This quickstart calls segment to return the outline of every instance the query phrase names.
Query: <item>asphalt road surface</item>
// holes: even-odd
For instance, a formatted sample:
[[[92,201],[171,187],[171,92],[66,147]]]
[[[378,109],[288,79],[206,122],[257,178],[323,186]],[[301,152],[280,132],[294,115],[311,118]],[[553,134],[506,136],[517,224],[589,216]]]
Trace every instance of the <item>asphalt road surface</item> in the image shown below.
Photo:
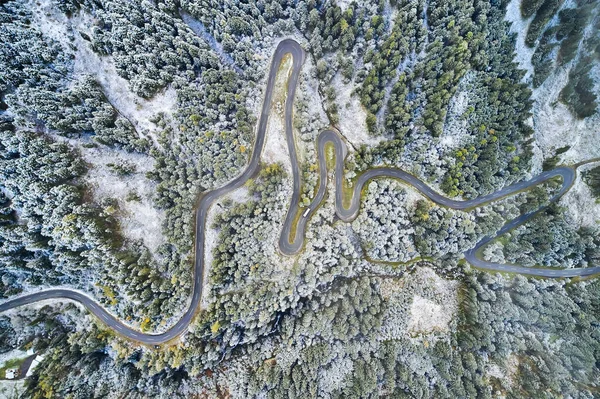
[[[500,199],[558,176],[562,178],[561,190],[551,198],[554,202],[571,187],[576,177],[575,168],[561,167],[543,173],[530,180],[517,183],[485,196],[465,201],[453,200],[440,195],[419,179],[403,170],[385,167],[370,169],[359,176],[353,188],[353,194],[348,208],[343,207],[343,168],[347,149],[339,134],[332,130],[325,130],[319,135],[317,143],[319,166],[319,185],[317,193],[308,208],[299,208],[301,180],[292,126],[294,98],[299,74],[306,55],[299,44],[292,40],[283,40],[278,46],[273,57],[253,151],[248,166],[240,175],[224,186],[202,194],[196,212],[196,222],[194,276],[191,299],[188,308],[176,324],[164,333],[156,334],[144,333],[123,324],[92,298],[76,290],[64,289],[49,289],[11,299],[0,304],[0,312],[47,299],[69,299],[79,302],[109,327],[122,336],[147,344],[156,345],[172,340],[185,332],[199,308],[202,292],[204,265],[204,236],[206,216],[210,207],[216,199],[240,187],[258,171],[272,100],[272,95],[277,71],[283,56],[290,53],[294,61],[289,79],[285,109],[285,129],[293,176],[293,193],[290,206],[282,230],[279,242],[279,250],[286,255],[296,254],[302,249],[306,224],[326,194],[327,172],[325,145],[331,142],[335,151],[336,214],[342,221],[349,222],[357,216],[360,205],[360,193],[363,187],[370,179],[383,177],[397,179],[414,187],[433,202],[453,209],[466,210]],[[488,262],[477,257],[478,251],[492,239],[520,225],[545,208],[523,215],[507,223],[492,237],[485,237],[473,248],[464,254],[467,261],[475,267],[492,271],[510,272],[547,277],[563,277],[586,276],[600,273],[600,267],[564,269],[550,268],[533,268]],[[290,237],[294,221],[300,211],[294,237]]]

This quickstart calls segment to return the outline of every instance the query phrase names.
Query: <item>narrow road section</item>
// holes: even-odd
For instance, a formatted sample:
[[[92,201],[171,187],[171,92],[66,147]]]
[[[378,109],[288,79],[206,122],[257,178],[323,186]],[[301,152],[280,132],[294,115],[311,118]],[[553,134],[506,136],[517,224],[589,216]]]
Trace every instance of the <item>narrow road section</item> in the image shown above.
[[[287,255],[295,255],[302,249],[307,222],[325,197],[328,178],[325,145],[330,142],[335,150],[336,215],[344,222],[350,222],[357,216],[360,206],[360,193],[365,184],[373,178],[393,178],[412,186],[433,202],[456,210],[467,210],[508,196],[558,176],[562,178],[561,190],[551,198],[551,202],[558,200],[572,185],[577,174],[574,167],[560,167],[543,173],[530,180],[517,183],[490,194],[469,200],[459,201],[447,198],[439,194],[418,178],[400,169],[384,167],[370,169],[359,176],[354,186],[348,208],[344,207],[343,170],[347,149],[339,134],[332,130],[324,130],[317,138],[318,159],[320,168],[318,191],[310,205],[304,210],[299,207],[301,181],[299,164],[295,147],[292,127],[293,105],[299,74],[305,58],[305,52],[295,40],[286,39],[279,43],[272,60],[255,142],[248,166],[240,175],[222,187],[202,194],[196,212],[194,277],[190,304],[178,322],[165,332],[159,334],[143,333],[124,324],[107,311],[104,307],[87,295],[78,291],[64,288],[45,290],[11,299],[0,304],[0,312],[47,299],[70,299],[81,303],[93,314],[118,334],[133,340],[152,345],[161,344],[176,338],[185,332],[199,309],[201,297],[204,268],[204,236],[206,219],[210,206],[219,198],[240,187],[258,171],[272,100],[273,89],[278,68],[284,55],[291,54],[293,61],[285,105],[285,131],[292,168],[293,190],[290,206],[280,235],[279,246],[281,252]],[[532,268],[488,262],[479,258],[477,254],[480,249],[495,238],[524,223],[545,208],[518,217],[508,222],[493,236],[485,237],[464,254],[467,261],[475,267],[492,271],[511,272],[552,278],[586,276],[600,273],[600,267],[564,269]],[[294,237],[290,238],[292,226],[298,212],[302,212],[298,219]]]

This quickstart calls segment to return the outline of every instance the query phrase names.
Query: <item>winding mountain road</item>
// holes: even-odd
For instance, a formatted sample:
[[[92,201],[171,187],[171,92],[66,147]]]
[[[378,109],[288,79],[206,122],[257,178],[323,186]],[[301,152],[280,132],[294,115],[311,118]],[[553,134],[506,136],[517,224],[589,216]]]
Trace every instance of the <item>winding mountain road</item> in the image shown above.
[[[271,107],[275,79],[283,56],[289,53],[294,59],[288,82],[285,110],[285,131],[292,168],[293,180],[293,193],[290,206],[280,235],[279,248],[283,254],[294,255],[302,249],[306,224],[326,195],[327,180],[326,143],[332,143],[335,150],[336,213],[343,222],[349,222],[357,216],[360,206],[360,192],[369,180],[382,177],[398,179],[415,188],[432,201],[440,205],[459,210],[467,210],[500,199],[559,176],[563,179],[561,189],[550,200],[555,201],[571,187],[576,177],[576,169],[571,167],[561,167],[542,173],[530,180],[517,183],[490,194],[469,200],[459,201],[447,198],[437,193],[421,180],[403,170],[385,167],[370,169],[359,176],[354,186],[349,207],[345,209],[343,199],[343,170],[347,149],[339,134],[332,130],[325,130],[319,135],[317,143],[320,179],[317,194],[307,209],[299,208],[301,181],[292,125],[293,105],[299,74],[306,55],[298,43],[290,39],[280,42],[273,57],[253,151],[248,166],[240,175],[222,187],[202,194],[196,213],[195,257],[191,300],[187,309],[180,319],[168,331],[158,334],[143,333],[122,323],[91,297],[78,291],[64,288],[49,289],[16,297],[0,304],[0,312],[47,299],[69,299],[82,303],[87,309],[118,334],[136,341],[153,345],[164,343],[178,337],[185,332],[199,309],[201,299],[204,269],[204,244],[205,222],[210,206],[220,197],[240,187],[258,171]],[[485,237],[464,254],[467,261],[475,267],[492,271],[510,272],[547,277],[563,277],[586,276],[600,273],[600,267],[565,269],[532,268],[488,262],[477,257],[478,251],[494,238],[524,223],[543,208],[510,221],[493,236]],[[293,225],[298,212],[302,212],[298,219],[294,237],[290,240]]]

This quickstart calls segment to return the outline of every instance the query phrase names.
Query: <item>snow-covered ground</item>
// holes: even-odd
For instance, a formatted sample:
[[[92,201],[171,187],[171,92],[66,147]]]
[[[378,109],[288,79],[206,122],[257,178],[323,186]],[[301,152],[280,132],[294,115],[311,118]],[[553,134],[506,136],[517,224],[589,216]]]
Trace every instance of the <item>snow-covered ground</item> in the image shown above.
[[[561,156],[564,163],[574,163],[600,157],[600,146],[598,142],[600,135],[600,115],[597,113],[590,117],[583,119],[577,119],[568,109],[565,105],[558,101],[558,95],[567,82],[568,78],[568,68],[560,68],[551,75],[543,85],[533,91],[533,122],[535,142],[540,148],[545,157],[553,156],[556,149],[569,145],[570,149]]]
[[[339,116],[339,126],[341,134],[357,149],[361,144],[375,145],[386,138],[381,136],[376,137],[369,135],[366,124],[366,111],[361,105],[359,96],[354,93],[355,86],[353,83],[347,84],[343,83],[342,77],[339,72],[333,79],[332,84],[336,91]]]
[[[527,47],[525,44],[525,38],[529,25],[535,16],[532,16],[527,19],[522,19],[520,8],[521,0],[511,0],[507,6],[505,18],[506,21],[511,22],[510,32],[516,34],[516,56],[515,60],[518,64],[520,68],[526,70],[526,74],[523,79],[525,81],[529,81],[533,73],[533,66],[531,62],[531,58],[535,49]]]
[[[88,42],[84,40],[78,31],[85,33],[92,37],[91,31],[95,25],[95,19],[90,15],[82,12],[75,14],[72,18],[68,18],[54,6],[51,0],[42,0],[32,7],[34,18],[41,31],[46,35],[60,43],[64,49],[74,52],[74,78],[77,79],[83,75],[92,75],[99,84],[110,103],[126,118],[135,126],[140,135],[149,134],[154,138],[154,131],[157,127],[149,120],[159,113],[172,114],[176,106],[176,91],[170,87],[148,100],[139,97],[129,90],[129,82],[118,74],[111,56],[100,56],[93,52]],[[71,50],[74,45],[76,50]]]
[[[118,75],[111,56],[100,56],[93,52],[88,42],[84,40],[78,31],[90,34],[95,22],[92,16],[81,12],[68,18],[54,6],[51,0],[43,0],[32,6],[34,20],[44,34],[60,43],[66,51],[71,51],[74,55],[74,82],[84,75],[91,75],[100,85],[108,100],[117,111],[131,122],[142,137],[148,134],[154,138],[157,126],[150,121],[158,113],[172,114],[176,107],[176,91],[170,88],[148,100],[139,97],[129,90],[129,82]],[[153,207],[152,198],[155,192],[155,184],[145,177],[145,173],[152,170],[154,161],[150,156],[130,153],[106,147],[89,148],[83,147],[85,140],[68,139],[69,144],[78,149],[90,169],[84,179],[93,192],[96,203],[106,198],[116,198],[119,203],[119,211],[116,215],[125,238],[133,240],[141,240],[153,253],[164,240],[162,233],[162,223],[165,213]],[[124,161],[135,166],[136,172],[130,176],[118,177],[106,164]],[[127,194],[135,194],[140,197],[140,201],[126,201]],[[60,137],[54,138],[58,140],[66,140]]]
[[[85,179],[93,191],[97,201],[106,198],[114,198],[118,200],[119,211],[116,215],[123,233],[127,239],[140,240],[154,253],[159,246],[166,241],[162,233],[162,224],[165,216],[163,211],[154,207],[152,198],[155,193],[155,183],[146,178],[145,174],[153,169],[153,159],[145,155],[127,153],[109,148],[91,148],[79,147],[83,158],[91,166],[88,170]],[[120,159],[135,166],[136,170],[131,176],[118,177],[110,170],[107,164],[118,162]],[[140,201],[133,200],[127,201],[126,197],[131,193],[139,195]]]
[[[25,381],[24,379],[19,380],[0,380],[0,398],[19,398],[24,393],[25,389],[24,385]]]
[[[560,156],[560,164],[572,164],[600,157],[600,146],[597,142],[600,138],[600,113],[584,119],[579,119],[562,103],[558,100],[560,92],[568,82],[568,75],[575,62],[556,68],[541,86],[532,90],[533,105],[531,122],[534,132],[533,156],[531,174],[535,175],[541,172],[544,159],[554,156],[557,149],[569,146],[569,150]],[[581,172],[586,168],[580,168],[578,178],[569,192],[564,195],[560,202],[565,208],[575,223],[582,226],[596,226],[600,220],[600,207],[592,196],[588,186],[581,180]],[[520,17],[520,0],[512,0],[507,7],[506,20],[512,22],[511,31],[517,34],[515,60],[527,73],[524,80],[530,83],[533,70],[531,59],[534,49],[527,47],[524,42],[527,28],[533,17],[525,20]],[[594,66],[593,73],[596,91],[600,92],[600,68]],[[562,4],[561,9],[574,7],[573,1],[569,0]],[[548,26],[558,23],[556,16]],[[589,35],[589,26],[584,35]]]
[[[82,141],[77,139],[67,139],[61,136],[53,135],[54,140],[67,142],[79,151],[82,158],[87,164],[88,168],[84,180],[87,186],[92,192],[95,202],[99,203],[108,198],[116,199],[118,203],[118,210],[115,215],[125,238],[131,240],[141,240],[153,254],[165,240],[162,231],[162,224],[165,217],[164,211],[156,208],[152,201],[155,191],[155,183],[146,177],[146,173],[153,169],[154,159],[145,155],[126,152],[102,146],[91,148],[84,147]],[[122,162],[135,167],[135,172],[128,176],[117,176],[107,164],[117,164]],[[139,197],[139,201],[126,199],[129,194],[135,194]]]
[[[436,331],[447,331],[450,322],[453,315],[452,313],[447,312],[446,306],[441,305],[415,294],[411,307],[411,315],[408,328],[409,332],[414,333],[430,333]]]
[[[446,153],[463,145],[472,137],[468,133],[468,123],[467,119],[462,117],[468,108],[471,93],[470,88],[471,84],[476,77],[476,73],[469,71],[464,75],[459,84],[457,90],[449,102],[447,115],[443,131],[439,139],[439,145],[444,153]]]
[[[293,64],[291,56],[288,56],[283,59],[276,78],[273,94],[271,108],[271,112],[268,123],[262,157],[263,160],[268,163],[281,163],[284,167],[288,175],[291,176],[292,172],[291,164],[289,156],[285,131],[285,102],[287,98],[287,88],[288,80],[291,70]]]
[[[577,226],[588,227],[600,227],[600,205],[592,195],[591,191],[588,185],[583,181],[581,172],[591,167],[599,166],[600,163],[594,163],[580,168],[577,178],[572,188],[561,198],[560,203],[565,208]]]

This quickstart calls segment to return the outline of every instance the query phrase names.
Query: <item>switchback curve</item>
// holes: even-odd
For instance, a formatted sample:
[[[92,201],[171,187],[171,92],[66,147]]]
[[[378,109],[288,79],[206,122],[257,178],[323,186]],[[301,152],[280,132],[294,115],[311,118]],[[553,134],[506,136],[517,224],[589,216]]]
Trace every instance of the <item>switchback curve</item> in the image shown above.
[[[279,242],[280,251],[288,256],[298,253],[302,248],[306,224],[324,198],[326,191],[327,180],[326,143],[332,143],[335,150],[336,212],[341,221],[349,222],[358,215],[361,190],[370,179],[382,177],[398,179],[414,187],[433,202],[454,209],[466,210],[500,199],[558,176],[563,180],[561,188],[550,200],[555,201],[570,188],[576,176],[575,168],[561,167],[541,174],[530,180],[514,184],[488,195],[465,201],[457,201],[440,195],[416,177],[400,169],[384,167],[370,169],[359,176],[354,186],[349,208],[345,208],[343,198],[343,164],[347,151],[345,144],[338,134],[332,130],[325,130],[319,135],[317,143],[320,179],[317,194],[307,209],[302,210],[298,207],[300,195],[300,170],[295,149],[292,125],[293,103],[299,74],[306,54],[295,40],[286,39],[279,43],[272,60],[254,147],[248,166],[240,175],[222,187],[202,194],[196,212],[194,278],[190,303],[181,318],[168,331],[158,334],[143,333],[124,324],[112,315],[92,298],[76,290],[63,288],[49,289],[11,299],[0,304],[0,312],[47,299],[70,299],[81,303],[93,314],[117,333],[127,338],[147,344],[159,344],[172,340],[185,332],[199,308],[201,298],[204,269],[204,241],[205,223],[209,208],[215,200],[241,186],[258,171],[271,106],[274,84],[279,65],[284,55],[290,53],[293,61],[285,105],[285,130],[292,167],[293,183],[293,193],[289,209],[284,222]],[[528,268],[515,265],[505,265],[485,261],[477,257],[477,251],[493,239],[528,220],[544,208],[514,219],[501,228],[494,237],[485,237],[465,253],[466,260],[476,267],[492,271],[512,272],[547,277],[563,277],[584,276],[600,273],[600,267],[568,269],[552,269]],[[290,233],[297,213],[302,211],[297,222],[295,237],[290,241]]]

